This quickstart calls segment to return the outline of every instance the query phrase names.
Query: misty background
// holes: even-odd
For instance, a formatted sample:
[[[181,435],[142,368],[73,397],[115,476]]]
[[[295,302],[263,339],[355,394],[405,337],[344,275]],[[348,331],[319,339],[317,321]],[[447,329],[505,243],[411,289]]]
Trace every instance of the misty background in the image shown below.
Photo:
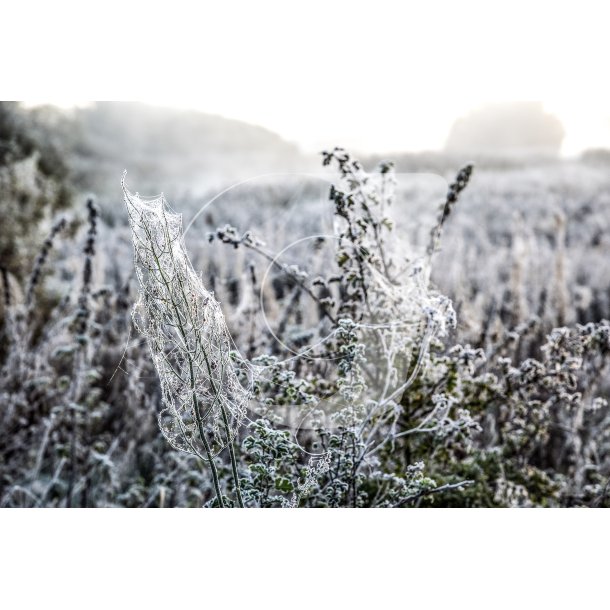
[[[314,181],[326,175],[319,155],[283,138],[265,127],[198,111],[133,102],[93,102],[61,106],[6,102],[0,104],[0,193],[3,216],[14,220],[2,227],[2,267],[13,277],[22,279],[53,220],[65,210],[78,219],[86,197],[92,195],[100,206],[101,218],[108,227],[109,246],[125,274],[130,269],[130,249],[124,233],[127,227],[120,182],[125,169],[129,188],[148,196],[164,192],[173,207],[184,214],[186,224],[212,199],[214,204],[199,217],[189,234],[193,259],[199,269],[208,269],[215,254],[202,244],[208,233],[229,222],[242,232],[253,228],[263,235],[296,239],[304,231],[316,232],[315,220],[329,215],[328,184]],[[435,220],[447,186],[460,166],[474,161],[475,171],[472,183],[448,225],[435,275],[438,286],[463,308],[462,326],[478,329],[481,310],[506,312],[512,324],[533,313],[556,323],[609,316],[610,290],[603,260],[610,250],[608,224],[610,150],[592,147],[571,158],[561,154],[567,128],[538,101],[486,103],[456,118],[447,133],[441,150],[378,152],[351,150],[368,171],[389,159],[406,181],[398,185],[402,238],[408,246],[422,247]],[[567,248],[575,253],[558,278],[556,256]],[[224,281],[228,286],[241,272],[238,262]],[[277,242],[277,252],[288,243]]]
[[[41,150],[54,154],[65,166],[67,180],[77,192],[91,192],[105,202],[117,198],[122,170],[128,170],[128,180],[143,192],[151,194],[163,191],[177,197],[198,197],[237,181],[268,173],[319,171],[319,155],[261,126],[198,111],[164,107],[136,102],[97,102],[58,107],[51,104],[8,103],[4,112],[4,148],[8,149],[17,132],[27,133]],[[398,171],[436,171],[453,168],[466,161],[473,161],[483,167],[514,166],[520,163],[559,163],[566,130],[558,117],[546,111],[542,102],[523,101],[484,104],[456,118],[448,131],[442,148],[419,151],[388,151],[384,154],[356,148],[351,151],[369,165],[385,158],[396,162]],[[568,161],[602,159],[609,154],[602,149],[592,148],[583,151]]]

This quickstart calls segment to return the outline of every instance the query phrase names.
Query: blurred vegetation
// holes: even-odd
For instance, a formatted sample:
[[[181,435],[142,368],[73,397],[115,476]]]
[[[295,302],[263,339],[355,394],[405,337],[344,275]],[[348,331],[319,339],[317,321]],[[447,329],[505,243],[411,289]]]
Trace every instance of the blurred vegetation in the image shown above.
[[[35,130],[28,115],[14,102],[0,102],[0,208],[3,220],[0,224],[0,265],[3,272],[22,279],[31,265],[35,248],[37,248],[52,216],[60,210],[65,209],[71,205],[73,194],[68,176],[68,169],[60,152],[54,144]]]
[[[206,113],[156,107],[134,102],[97,102],[90,105],[67,110],[48,106],[30,109],[28,113],[32,129],[42,141],[48,142],[61,152],[69,171],[71,183],[80,190],[94,192],[101,203],[118,206],[120,202],[120,177],[125,168],[129,173],[129,179],[140,186],[143,192],[154,193],[171,190],[175,196],[203,192],[220,181],[241,179],[272,170],[302,169],[302,157],[297,148],[264,128]]]

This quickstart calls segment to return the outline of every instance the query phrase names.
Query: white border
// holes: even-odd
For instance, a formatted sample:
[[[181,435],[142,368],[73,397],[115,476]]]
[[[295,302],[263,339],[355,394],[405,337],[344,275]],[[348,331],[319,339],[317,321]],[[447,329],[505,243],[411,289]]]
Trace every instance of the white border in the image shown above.
[[[511,608],[588,608],[606,599],[607,566],[604,558],[610,541],[606,512],[587,509],[561,510],[519,509],[510,510],[458,509],[385,510],[381,509],[287,510],[106,509],[4,510],[0,513],[2,598],[3,608],[52,608],[88,610],[179,608],[189,603],[191,607],[320,609],[367,608]]]

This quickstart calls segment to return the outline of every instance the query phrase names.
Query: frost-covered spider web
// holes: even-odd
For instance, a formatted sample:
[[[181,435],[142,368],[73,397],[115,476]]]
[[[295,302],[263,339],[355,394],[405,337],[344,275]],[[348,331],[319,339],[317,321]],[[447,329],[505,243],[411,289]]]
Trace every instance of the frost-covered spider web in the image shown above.
[[[233,440],[244,418],[250,393],[240,382],[232,342],[219,304],[206,288],[190,263],[184,244],[181,214],[172,213],[163,195],[148,200],[128,191],[123,174],[122,186],[133,238],[135,267],[141,290],[133,315],[135,325],[147,339],[154,364],[159,376],[164,407],[159,416],[159,424],[163,434],[173,447],[209,460]]]
[[[331,343],[337,335],[351,338],[340,346],[339,356],[312,356],[316,344],[304,346],[289,359],[336,360],[340,368],[349,360],[358,366],[348,366],[339,382],[339,391],[327,395],[299,418],[300,430],[344,428],[359,428],[375,418],[391,422],[400,414],[400,399],[426,366],[430,346],[435,339],[444,336],[456,324],[455,313],[450,300],[432,288],[430,284],[431,256],[425,249],[419,253],[405,237],[404,231],[393,231],[401,215],[408,216],[405,209],[395,209],[395,176],[393,171],[380,175],[368,174],[355,166],[331,187],[331,193],[340,194],[334,201],[341,213],[335,213],[333,230],[334,246],[334,258],[342,260],[338,274],[349,280],[350,276],[359,275],[362,287],[360,307],[355,313],[345,316],[321,342]],[[353,283],[345,289],[348,295],[357,293],[359,284]],[[359,257],[360,252],[377,254],[369,258]],[[350,267],[344,261],[359,261]]]

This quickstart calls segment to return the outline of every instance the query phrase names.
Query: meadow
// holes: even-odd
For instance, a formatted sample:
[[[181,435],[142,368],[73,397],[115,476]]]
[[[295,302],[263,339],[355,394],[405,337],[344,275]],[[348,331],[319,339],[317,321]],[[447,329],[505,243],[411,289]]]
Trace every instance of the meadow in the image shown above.
[[[341,149],[327,152],[303,171],[254,172],[218,179],[206,190],[166,189],[166,200],[151,198],[128,171],[123,192],[120,173],[108,177],[102,195],[88,197],[78,185],[69,198],[62,190],[66,175],[44,165],[49,155],[21,142],[20,156],[4,157],[0,175],[3,217],[2,240],[2,325],[0,397],[0,506],[124,507],[225,506],[267,507],[550,506],[608,506],[610,473],[609,357],[610,353],[610,166],[603,155],[571,160],[543,159],[474,163],[441,156],[432,164],[357,159]]]

